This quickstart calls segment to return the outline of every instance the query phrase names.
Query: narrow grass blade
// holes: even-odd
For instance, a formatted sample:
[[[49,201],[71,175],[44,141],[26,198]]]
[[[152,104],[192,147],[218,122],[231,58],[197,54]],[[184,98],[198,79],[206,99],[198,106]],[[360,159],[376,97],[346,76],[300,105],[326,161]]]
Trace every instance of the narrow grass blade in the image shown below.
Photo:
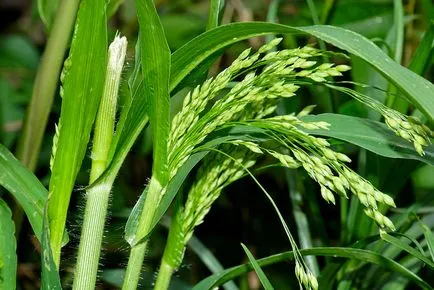
[[[404,41],[404,19],[403,4],[401,0],[395,0],[393,1],[394,7],[394,27],[393,27],[395,35],[394,38],[394,58],[395,62],[400,63],[402,58]]]
[[[59,273],[57,270],[56,264],[54,260],[52,249],[50,245],[50,230],[48,216],[48,211],[46,206],[44,213],[43,225],[42,248],[41,260],[42,272],[41,280],[42,284],[41,289],[54,290],[58,290],[62,289],[61,284]]]
[[[44,207],[48,194],[47,190],[45,188],[35,176],[25,167],[0,143],[0,184],[10,192],[20,204],[24,210],[28,218],[34,232],[39,241],[41,241],[43,220]]]
[[[80,5],[73,39],[69,57],[65,63],[62,80],[63,86],[63,96],[59,127],[59,132],[57,144],[53,149],[52,175],[50,181],[50,195],[48,207],[53,255],[57,265],[59,264],[61,243],[70,199],[75,180],[86,152],[91,130],[96,114],[103,89],[107,54],[107,35],[106,0],[83,0]]]
[[[0,228],[1,232],[0,237],[0,289],[16,289],[17,260],[16,251],[15,228],[14,223],[12,219],[12,215],[11,211],[6,203],[0,198]]]
[[[426,242],[427,240],[428,250],[429,251],[431,258],[431,260],[434,261],[434,236],[431,230],[425,223],[421,222],[419,222],[419,224],[422,229]]]
[[[381,233],[381,238],[385,241],[406,252],[425,263],[431,270],[434,270],[434,262],[430,260],[425,256],[418,251],[407,244],[402,242],[401,240],[390,235],[386,233]]]
[[[247,247],[242,243],[241,242],[241,247],[242,245],[243,249],[248,257],[249,260],[259,279],[265,290],[270,290],[274,289],[267,277],[254,257]]]
[[[393,158],[412,159],[421,161],[434,166],[434,144],[426,147],[426,154],[422,157],[415,151],[413,145],[409,142],[395,135],[385,124],[367,119],[337,114],[321,114],[319,115],[312,115],[301,118],[306,121],[324,121],[330,124],[329,130],[309,130],[308,132],[315,135],[327,136],[348,142],[356,145],[382,156]]]
[[[210,6],[208,19],[208,23],[206,28],[207,30],[212,29],[218,26],[219,24],[219,18],[220,12],[223,8],[224,4],[224,0],[211,0],[210,2]]]
[[[414,53],[408,68],[418,74],[422,76],[424,72],[429,64],[429,60],[431,53],[433,45],[434,37],[434,21],[431,21],[428,29],[425,33],[418,47]]]
[[[200,35],[176,51],[172,57],[172,64],[170,88],[172,90],[192,71],[209,56],[223,48],[231,44],[250,37],[261,35],[277,33],[284,34],[292,33],[305,34],[309,34],[336,46],[363,59],[376,69],[396,86],[403,91],[409,100],[431,120],[434,121],[434,85],[427,80],[414,73],[395,62],[373,43],[361,35],[345,29],[326,25],[320,25],[304,27],[293,27],[270,23],[252,22],[250,23],[237,23],[221,26],[206,32]]]
[[[434,86],[432,83],[390,59],[382,50],[369,40],[356,33],[341,28],[330,26],[313,26],[301,28],[302,30],[353,54],[363,59],[375,68],[385,77],[398,88],[403,91],[408,99],[413,104],[428,117],[431,122],[434,122]]]
[[[418,276],[393,260],[383,256],[374,251],[341,247],[328,247],[324,248],[316,248],[299,250],[302,256],[310,255],[330,257],[336,257],[347,258],[366,262],[380,266],[390,271],[398,274],[410,280],[423,289],[433,289],[430,285]],[[199,290],[212,289],[225,282],[231,280],[252,270],[252,266],[249,264],[244,264],[226,270],[218,274],[209,277],[203,280],[193,287],[193,290]],[[262,267],[294,259],[294,252],[284,252],[257,260],[258,264]]]
[[[147,109],[149,116],[151,128],[153,136],[153,176],[162,184],[166,184],[168,180],[167,155],[167,146],[169,133],[170,105],[169,87],[170,65],[170,52],[160,20],[152,0],[146,1],[136,1],[140,30],[140,48],[142,67],[142,74],[146,95]]]

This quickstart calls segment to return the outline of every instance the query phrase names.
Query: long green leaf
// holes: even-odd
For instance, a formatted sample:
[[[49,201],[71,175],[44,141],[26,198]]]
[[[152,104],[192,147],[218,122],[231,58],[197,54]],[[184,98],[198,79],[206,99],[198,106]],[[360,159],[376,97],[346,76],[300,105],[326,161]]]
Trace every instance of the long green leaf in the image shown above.
[[[15,228],[14,223],[12,219],[12,215],[11,211],[6,203],[0,198],[0,232],[1,230],[0,239],[0,289],[15,289],[16,285],[17,261],[16,251]]]
[[[425,148],[426,155],[420,156],[414,149],[411,143],[395,135],[385,124],[367,119],[337,114],[321,114],[319,115],[311,115],[301,118],[306,121],[324,121],[330,124],[329,130],[309,130],[308,132],[312,134],[330,137],[346,141],[373,152],[379,155],[391,158],[401,158],[418,160],[434,166],[434,145],[430,145]]]
[[[431,54],[434,38],[434,21],[431,21],[428,29],[425,33],[418,47],[414,53],[408,68],[418,74],[422,75],[429,63],[429,59]]]
[[[137,10],[140,28],[140,47],[143,81],[146,97],[147,109],[149,116],[153,139],[153,175],[162,185],[166,184],[168,180],[167,155],[167,147],[169,134],[170,104],[169,87],[170,65],[170,52],[160,20],[152,0],[146,1],[136,1],[137,5]]]
[[[431,258],[431,260],[434,261],[434,235],[430,228],[424,223],[421,221],[419,221],[419,225],[422,229],[426,242],[427,240],[428,250],[429,251]]]
[[[249,250],[245,245],[241,243],[241,245],[247,256],[259,279],[265,290],[270,290],[274,289],[267,277],[256,260],[252,254]]]
[[[434,289],[417,275],[393,260],[385,257],[375,252],[367,250],[349,248],[339,247],[329,247],[327,248],[316,248],[299,250],[303,256],[310,255],[332,257],[339,257],[353,259],[379,265],[412,281],[423,289]],[[252,270],[251,264],[245,264],[225,270],[221,273],[211,276],[203,280],[193,287],[193,290],[205,290],[212,289],[225,282],[235,278]],[[262,267],[285,261],[294,259],[294,255],[293,252],[285,252],[257,260],[258,264]]]
[[[210,6],[208,19],[207,30],[212,29],[218,26],[219,24],[219,18],[220,12],[222,9],[224,5],[224,0],[211,0],[210,2]]]
[[[406,252],[425,263],[431,270],[434,270],[434,262],[433,262],[429,259],[423,255],[417,250],[413,248],[399,239],[392,236],[386,233],[381,233],[381,238],[389,243],[402,250]]]
[[[63,74],[63,96],[57,145],[57,149],[53,150],[54,156],[49,190],[50,194],[48,206],[48,214],[50,222],[51,240],[54,259],[58,265],[60,257],[60,252],[62,237],[64,231],[68,207],[74,183],[86,151],[90,136],[91,129],[95,118],[103,88],[107,53],[107,37],[106,0],[83,0],[80,5],[73,39],[69,57],[65,64]]]
[[[170,88],[172,90],[190,73],[201,63],[208,57],[219,50],[231,44],[250,37],[267,34],[278,33],[282,34],[293,33],[309,34],[332,44],[363,59],[376,69],[396,86],[404,92],[408,99],[432,121],[434,121],[434,85],[425,79],[398,64],[385,54],[382,50],[369,40],[362,36],[346,29],[325,25],[321,25],[302,27],[293,27],[270,23],[253,22],[249,23],[237,23],[221,26],[206,32],[200,35],[176,51],[172,57],[172,64]]]
[[[43,220],[44,207],[48,194],[47,190],[45,188],[33,174],[25,167],[0,143],[0,184],[8,190],[15,198],[23,208],[28,218],[34,232],[39,241],[41,241]]]

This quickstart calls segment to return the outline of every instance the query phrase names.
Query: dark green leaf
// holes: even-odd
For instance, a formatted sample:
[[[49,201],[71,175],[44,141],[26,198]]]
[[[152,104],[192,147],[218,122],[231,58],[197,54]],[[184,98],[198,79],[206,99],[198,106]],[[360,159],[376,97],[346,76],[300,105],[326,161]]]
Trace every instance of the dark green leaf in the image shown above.
[[[308,132],[312,134],[330,137],[346,141],[366,149],[379,155],[391,158],[401,158],[418,160],[434,166],[434,146],[430,145],[424,148],[426,153],[424,156],[420,156],[414,149],[411,143],[395,135],[385,124],[367,119],[336,114],[322,114],[318,115],[312,115],[301,118],[306,121],[323,121],[330,124],[329,130],[309,130]]]

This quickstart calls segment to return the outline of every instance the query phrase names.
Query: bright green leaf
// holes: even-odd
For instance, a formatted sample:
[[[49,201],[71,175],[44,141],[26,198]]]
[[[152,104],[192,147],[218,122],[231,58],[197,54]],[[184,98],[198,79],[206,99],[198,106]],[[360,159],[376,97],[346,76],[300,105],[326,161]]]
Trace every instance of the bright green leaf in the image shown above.
[[[345,141],[356,145],[382,156],[393,158],[401,158],[418,160],[434,166],[434,145],[430,145],[424,148],[426,154],[422,157],[417,153],[411,143],[395,135],[385,124],[367,119],[337,114],[321,114],[319,115],[311,115],[301,118],[305,121],[323,121],[330,124],[329,130],[309,130],[308,132],[312,134],[330,137]]]
[[[48,209],[48,214],[50,222],[51,240],[54,259],[58,265],[60,257],[60,248],[66,220],[69,203],[75,180],[86,152],[91,130],[99,104],[103,89],[107,54],[107,33],[106,0],[83,0],[80,5],[73,39],[69,57],[65,63],[63,71],[63,96],[58,136],[57,149],[53,151],[54,157],[50,182],[50,195]]]
[[[12,219],[12,215],[11,211],[6,203],[0,198],[0,228],[1,232],[0,237],[0,289],[15,289],[16,285],[17,262],[16,249],[15,231],[15,227],[14,223]]]
[[[48,195],[47,191],[37,178],[12,155],[7,149],[7,148],[0,144],[0,184],[8,190],[15,198],[23,208],[29,220],[35,234],[39,241],[41,242],[44,206]]]
[[[172,90],[191,72],[210,55],[223,48],[229,45],[244,39],[255,36],[269,34],[281,34],[294,33],[309,34],[332,44],[364,60],[376,69],[390,81],[405,93],[408,99],[431,120],[434,121],[434,85],[425,79],[396,63],[371,41],[356,33],[345,29],[326,25],[321,25],[302,27],[293,27],[270,23],[253,22],[249,23],[235,23],[217,27],[200,35],[176,51],[172,57],[172,64],[170,88]]]
[[[146,1],[136,1],[140,30],[139,42],[142,67],[143,86],[145,91],[147,108],[153,139],[153,176],[163,185],[167,183],[168,179],[168,170],[167,165],[168,161],[167,152],[167,147],[170,127],[169,123],[170,113],[169,79],[170,73],[170,52],[160,20],[152,0]]]

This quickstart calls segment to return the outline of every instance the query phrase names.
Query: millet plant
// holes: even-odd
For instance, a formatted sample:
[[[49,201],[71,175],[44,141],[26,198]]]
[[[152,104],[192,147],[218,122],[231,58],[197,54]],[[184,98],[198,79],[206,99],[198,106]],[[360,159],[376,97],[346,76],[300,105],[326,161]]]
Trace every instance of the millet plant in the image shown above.
[[[428,282],[417,275],[417,270],[382,253],[378,248],[390,244],[433,271],[434,261],[425,253],[433,253],[433,238],[427,234],[425,245],[407,243],[397,237],[406,236],[403,222],[391,216],[388,210],[397,206],[393,198],[359,174],[346,154],[340,152],[336,140],[344,141],[385,157],[412,159],[432,165],[434,161],[433,133],[430,128],[434,118],[434,85],[416,73],[400,65],[370,40],[350,30],[324,25],[293,27],[267,22],[233,23],[219,26],[219,16],[224,1],[210,0],[208,30],[171,53],[157,11],[152,0],[135,0],[135,7],[139,29],[132,67],[125,64],[129,41],[118,32],[112,37],[107,31],[108,15],[114,14],[122,1],[90,0],[58,1],[57,10],[38,0],[40,14],[50,33],[36,78],[16,159],[5,146],[0,145],[0,183],[23,209],[41,246],[41,280],[43,289],[62,289],[62,247],[68,243],[67,216],[74,187],[84,159],[90,159],[89,184],[77,190],[84,195],[80,239],[71,280],[72,289],[96,289],[105,227],[109,213],[111,192],[122,165],[142,131],[148,126],[152,135],[152,173],[125,224],[124,237],[129,246],[129,256],[123,278],[122,289],[137,289],[154,229],[164,217],[171,216],[167,240],[153,287],[159,290],[168,289],[173,275],[182,265],[184,254],[197,226],[203,223],[213,204],[231,184],[243,178],[252,178],[272,206],[288,238],[291,251],[257,260],[246,246],[241,244],[250,263],[218,272],[195,285],[192,289],[216,289],[230,280],[253,269],[265,289],[275,289],[261,267],[287,260],[294,260],[293,272],[301,289],[331,289],[333,284],[321,278],[328,273],[338,273],[342,276],[369,263],[379,265],[425,289],[432,289]],[[319,186],[316,194],[332,205],[339,203],[342,212],[349,200],[376,224],[375,231],[380,233],[356,244],[344,243],[344,247],[322,247],[301,249],[272,196],[254,175],[270,167],[303,171]],[[279,105],[319,86],[331,95],[349,96],[378,114],[378,120],[333,113],[313,115],[315,104],[298,111],[281,111]],[[8,204],[0,198],[0,289],[15,289],[17,264],[14,225]],[[313,44],[287,49],[281,38],[271,37],[261,46],[244,50],[224,69],[213,75],[207,73],[215,59],[230,45],[257,36],[289,35],[299,34],[317,37],[320,49]],[[61,110],[52,144],[48,189],[33,175],[52,102],[58,87],[61,98]],[[390,82],[392,100],[383,102],[365,93],[364,88],[381,90],[364,83],[347,80],[350,72],[350,55],[368,63]],[[326,256],[350,258],[350,262],[319,272],[317,262],[303,256]],[[395,95],[406,98],[418,113],[411,115],[395,106]],[[176,94],[183,94],[182,106],[171,119],[171,96]],[[430,49],[434,37],[432,24],[420,44],[429,43]],[[326,42],[343,51],[327,51]],[[426,54],[420,52],[416,57],[422,62]],[[62,58],[71,40],[67,58]],[[339,289],[356,289],[342,284]],[[350,264],[355,260],[361,260],[361,265]],[[367,246],[378,242],[377,248]]]

